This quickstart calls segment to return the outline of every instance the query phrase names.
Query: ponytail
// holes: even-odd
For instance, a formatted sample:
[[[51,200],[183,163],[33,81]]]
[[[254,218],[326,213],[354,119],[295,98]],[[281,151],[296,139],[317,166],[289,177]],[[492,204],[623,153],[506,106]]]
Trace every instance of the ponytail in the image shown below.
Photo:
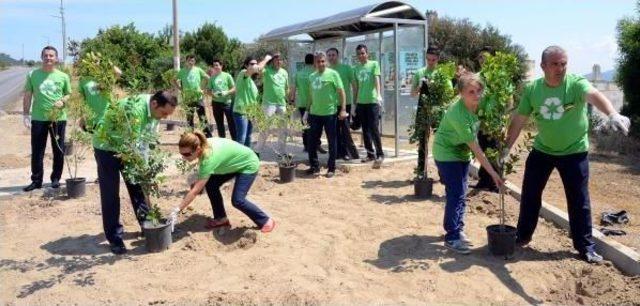
[[[179,148],[189,148],[195,151],[198,147],[205,151],[209,148],[206,136],[200,131],[194,131],[192,132],[186,132],[183,134],[181,136],[178,144]]]

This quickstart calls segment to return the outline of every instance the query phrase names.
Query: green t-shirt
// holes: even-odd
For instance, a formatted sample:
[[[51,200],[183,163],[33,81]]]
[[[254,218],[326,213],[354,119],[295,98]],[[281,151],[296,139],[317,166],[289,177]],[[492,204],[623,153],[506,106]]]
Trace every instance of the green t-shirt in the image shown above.
[[[380,67],[378,62],[374,61],[368,60],[365,64],[357,63],[353,68],[355,79],[358,86],[358,99],[357,103],[362,104],[368,104],[377,103],[377,97],[378,95],[375,86],[377,77],[380,76]]]
[[[435,161],[470,161],[473,155],[467,143],[476,140],[480,122],[477,115],[469,111],[464,104],[464,100],[461,99],[449,106],[444,115],[436,132],[433,147],[433,153]]]
[[[276,72],[271,66],[267,66],[264,71],[263,76],[263,98],[262,100],[263,104],[279,105],[286,106],[286,93],[289,87],[288,80],[288,74],[286,70],[279,68]]]
[[[259,168],[259,160],[256,154],[251,149],[232,140],[225,138],[208,138],[209,149],[202,155],[199,161],[199,168],[198,175],[199,179],[206,179],[211,175],[221,175],[234,173],[253,174],[257,172]]]
[[[182,91],[192,93],[198,99],[202,99],[201,85],[202,79],[209,77],[204,70],[196,66],[195,66],[190,69],[186,68],[181,69],[178,74],[178,79],[180,80]],[[196,102],[194,101],[185,101],[188,102]]]
[[[343,84],[339,74],[334,70],[327,67],[321,75],[318,71],[313,72],[309,77],[310,89],[312,101],[311,108],[309,114],[320,116],[335,115],[337,112],[337,107],[340,103],[339,96],[337,90],[340,89],[344,90]]]
[[[571,74],[567,74],[561,85],[553,88],[546,85],[544,78],[538,79],[527,85],[524,91],[517,110],[518,114],[528,116],[532,115],[537,125],[538,133],[535,138],[534,148],[547,154],[560,156],[583,152],[587,152],[589,147],[588,136],[589,123],[585,96],[591,87],[590,83],[583,77]]]
[[[91,114],[88,119],[87,126],[92,127],[99,122],[102,118],[106,110],[109,105],[109,100],[103,96],[100,92],[98,88],[98,84],[92,79],[88,78],[81,78],[79,84],[79,89],[81,94],[84,98],[85,102],[88,106],[91,111]]]
[[[54,103],[71,93],[70,79],[68,75],[57,69],[50,72],[46,72],[41,69],[35,69],[27,74],[24,90],[33,94],[32,115],[32,120],[37,121],[65,121],[67,117],[65,106],[59,110],[54,108]],[[55,118],[51,118],[53,111],[59,112]]]
[[[210,78],[208,86],[210,90],[214,93],[213,100],[214,102],[218,102],[228,104],[232,103],[232,95],[228,94],[224,96],[220,95],[216,95],[215,93],[219,93],[223,91],[227,91],[235,86],[233,78],[229,73],[223,71],[216,75]]]
[[[413,78],[412,83],[412,89],[417,90],[415,89],[419,90],[420,82],[420,81],[423,77],[431,80],[438,71],[438,70],[437,66],[436,68],[432,70],[428,69],[428,67],[424,67],[418,70],[417,70]],[[447,86],[451,89],[453,89],[453,85],[450,79],[447,83]]]
[[[351,66],[344,64],[340,63],[336,65],[331,67],[330,68],[338,72],[342,81],[342,84],[345,91],[346,101],[346,105],[350,105],[353,103],[352,98],[353,100],[352,93],[352,89],[351,85],[353,84],[354,80],[354,74],[353,70]]]
[[[235,97],[233,105],[233,112],[241,114],[246,114],[246,110],[248,106],[258,103],[258,89],[251,77],[245,74],[246,70],[241,70],[238,74],[236,78],[236,90]]]
[[[116,127],[118,123],[111,120],[110,112],[122,112],[127,114],[130,122],[132,122],[131,128],[136,132],[145,130],[150,131],[155,131],[159,121],[151,116],[150,103],[151,95],[147,94],[141,94],[125,98],[117,102],[115,107],[109,105],[101,121],[99,122],[93,135],[93,146],[95,148],[107,151],[117,151],[111,144],[135,141],[138,142],[142,139],[122,139],[122,135],[118,135]]]
[[[309,78],[310,74],[314,72],[313,67],[307,66],[296,73],[294,80],[295,87],[296,93],[296,107],[301,108],[306,108],[309,103]]]

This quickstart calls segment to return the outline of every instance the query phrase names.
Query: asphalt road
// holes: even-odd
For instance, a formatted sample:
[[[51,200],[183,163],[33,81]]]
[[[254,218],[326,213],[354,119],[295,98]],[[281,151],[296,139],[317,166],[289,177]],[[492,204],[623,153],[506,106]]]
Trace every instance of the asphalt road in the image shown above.
[[[11,109],[16,101],[21,97],[27,73],[31,70],[31,68],[23,67],[12,67],[8,69],[0,72],[0,109],[7,111]]]

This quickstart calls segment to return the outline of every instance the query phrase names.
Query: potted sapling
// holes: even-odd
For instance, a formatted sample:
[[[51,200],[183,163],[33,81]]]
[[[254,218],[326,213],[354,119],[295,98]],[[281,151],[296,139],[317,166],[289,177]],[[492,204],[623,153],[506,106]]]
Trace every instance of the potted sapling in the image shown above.
[[[417,198],[425,199],[432,196],[433,186],[434,181],[429,175],[428,159],[429,153],[429,141],[433,129],[437,128],[444,112],[456,95],[450,83],[454,76],[455,72],[455,66],[453,62],[448,62],[438,65],[437,71],[433,74],[432,78],[421,80],[417,114],[416,119],[409,129],[410,139],[410,143],[416,143],[420,146],[419,150],[425,153],[419,156],[420,159],[415,170],[414,187],[414,193]]]
[[[507,136],[508,124],[513,110],[512,99],[516,89],[514,80],[519,68],[518,60],[516,55],[498,52],[495,56],[488,55],[481,71],[481,76],[485,82],[485,90],[483,99],[489,102],[487,107],[478,111],[478,115],[481,119],[481,128],[488,136],[497,142],[497,148],[488,148],[485,154],[490,162],[497,167],[497,172],[504,181],[505,176],[515,172],[514,165],[519,159],[519,154],[530,147],[531,133],[525,134],[525,141],[517,146],[516,150],[508,156],[501,156],[507,144]],[[516,228],[505,223],[505,188],[500,188],[499,198],[500,204],[500,220],[499,224],[490,225],[486,228],[488,237],[488,248],[493,255],[511,258],[515,252]]]

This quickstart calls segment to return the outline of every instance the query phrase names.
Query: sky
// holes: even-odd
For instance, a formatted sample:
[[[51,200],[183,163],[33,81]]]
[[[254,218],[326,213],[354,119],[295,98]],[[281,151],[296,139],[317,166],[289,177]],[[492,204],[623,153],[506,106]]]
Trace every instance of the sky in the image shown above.
[[[581,74],[590,72],[594,64],[599,64],[604,72],[614,68],[617,55],[616,26],[618,19],[634,16],[636,0],[533,0],[525,1],[503,0],[430,0],[406,0],[419,11],[436,10],[440,16],[463,18],[482,25],[490,24],[511,37],[512,41],[523,46],[531,58],[536,61],[536,75],[541,75],[538,66],[541,51],[548,45],[560,45],[568,51],[570,71]],[[225,30],[228,36],[237,38],[244,42],[250,42],[267,32],[275,28],[326,16],[382,1],[360,0],[281,0],[265,1],[243,0],[229,1],[178,0],[180,31],[192,31],[205,22],[214,22]],[[64,0],[65,12],[67,23],[67,37],[78,40],[95,36],[98,30],[114,25],[134,22],[137,28],[143,31],[155,33],[172,22],[172,0]],[[59,15],[60,0],[0,0],[0,51],[8,54],[17,59],[21,59],[24,45],[24,59],[38,59],[41,48],[48,43],[58,47],[62,45],[60,19],[51,15]]]

